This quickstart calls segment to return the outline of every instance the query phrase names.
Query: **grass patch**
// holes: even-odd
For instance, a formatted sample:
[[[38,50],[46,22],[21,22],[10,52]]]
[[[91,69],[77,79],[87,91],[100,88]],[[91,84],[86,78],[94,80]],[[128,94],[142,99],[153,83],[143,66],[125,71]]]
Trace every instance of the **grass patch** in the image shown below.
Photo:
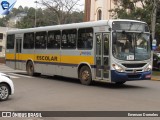
[[[160,76],[160,71],[154,71],[153,70],[152,75],[159,76]]]

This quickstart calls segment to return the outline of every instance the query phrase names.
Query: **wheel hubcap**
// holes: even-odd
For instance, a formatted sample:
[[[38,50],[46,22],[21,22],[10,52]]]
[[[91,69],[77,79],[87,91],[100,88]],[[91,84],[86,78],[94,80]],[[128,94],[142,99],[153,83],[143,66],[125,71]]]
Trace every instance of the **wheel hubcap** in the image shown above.
[[[8,90],[6,86],[1,86],[0,89],[0,98],[2,99],[6,99],[8,95]]]
[[[82,74],[82,79],[86,81],[89,79],[89,72],[87,71],[83,71]]]

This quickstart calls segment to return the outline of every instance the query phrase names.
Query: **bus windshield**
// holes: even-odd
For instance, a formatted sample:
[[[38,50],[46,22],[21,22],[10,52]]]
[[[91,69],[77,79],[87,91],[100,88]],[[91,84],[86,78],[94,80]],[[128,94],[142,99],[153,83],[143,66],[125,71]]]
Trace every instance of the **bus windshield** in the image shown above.
[[[128,32],[122,31],[124,32],[117,32],[116,39],[115,43],[113,43],[113,56],[118,59],[120,60],[124,60],[131,61],[129,60],[135,61],[133,60],[137,61],[146,60],[150,58],[151,57],[150,40],[150,34],[148,33],[138,33]]]

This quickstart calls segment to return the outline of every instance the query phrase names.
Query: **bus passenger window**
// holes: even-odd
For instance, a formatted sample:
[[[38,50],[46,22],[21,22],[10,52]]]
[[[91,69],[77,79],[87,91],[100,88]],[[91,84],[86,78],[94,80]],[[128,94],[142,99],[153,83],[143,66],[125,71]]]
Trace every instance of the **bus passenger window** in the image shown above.
[[[40,49],[46,49],[47,36],[47,32],[38,32],[36,33],[35,42],[35,48]]]
[[[91,28],[86,28],[84,29],[79,29],[78,34],[78,48],[81,49],[92,49],[93,45],[93,29]]]
[[[33,49],[34,47],[34,33],[25,33],[24,35],[23,48],[26,49]]]
[[[8,35],[7,38],[7,49],[14,49],[15,36],[16,35]]]
[[[49,49],[56,49],[60,48],[60,44],[61,32],[59,31],[49,31],[48,34],[47,47]]]
[[[62,45],[61,43],[61,48],[68,49],[75,49],[76,47],[77,32],[77,31],[78,30],[74,29],[72,30],[63,30],[62,33],[62,43],[61,41]]]

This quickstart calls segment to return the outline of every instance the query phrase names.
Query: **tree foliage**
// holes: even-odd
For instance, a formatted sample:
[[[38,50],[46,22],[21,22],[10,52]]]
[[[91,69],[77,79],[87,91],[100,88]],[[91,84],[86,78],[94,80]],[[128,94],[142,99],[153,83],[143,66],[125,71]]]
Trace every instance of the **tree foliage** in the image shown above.
[[[30,28],[35,27],[35,11],[36,13],[36,25],[37,27],[42,26],[54,25],[61,24],[73,23],[82,22],[83,20],[83,14],[85,14],[81,11],[78,11],[76,8],[78,1],[81,1],[79,0],[41,0],[41,3],[37,3],[43,6],[42,8],[38,8],[36,9],[32,7],[31,8],[25,7],[24,8],[21,6],[17,9],[18,8],[13,8],[13,9],[10,13],[10,14],[0,19],[0,26],[2,26],[13,27],[8,24],[11,19],[15,17],[19,17],[20,19],[21,20],[17,20],[17,22],[15,26],[14,27],[21,28]],[[21,15],[19,14],[23,13],[27,15],[26,16],[20,17]]]
[[[48,9],[41,10],[43,9],[40,8],[36,10],[37,17],[36,18],[36,25],[37,27],[42,26],[56,25],[60,23],[57,22],[57,17]],[[35,9],[33,8],[29,8],[28,13],[27,11],[27,16],[25,16],[22,20],[17,23],[16,27],[21,28],[30,28],[35,26]],[[72,13],[68,14],[66,18],[65,17],[65,21],[66,25],[68,23],[73,23],[82,22],[83,20],[83,12],[81,12],[73,11]]]
[[[46,8],[49,9],[47,10],[51,12],[50,13],[54,14],[55,18],[56,18],[53,22],[57,24],[64,24],[66,23],[68,18],[70,15],[74,10],[74,9],[80,0],[41,0],[40,4]]]
[[[127,19],[131,19],[145,21],[150,24],[151,23],[151,19],[152,11],[153,3],[149,1],[153,1],[151,0],[114,0],[114,2],[117,6],[116,8],[111,10],[112,14],[113,17],[118,18]]]

